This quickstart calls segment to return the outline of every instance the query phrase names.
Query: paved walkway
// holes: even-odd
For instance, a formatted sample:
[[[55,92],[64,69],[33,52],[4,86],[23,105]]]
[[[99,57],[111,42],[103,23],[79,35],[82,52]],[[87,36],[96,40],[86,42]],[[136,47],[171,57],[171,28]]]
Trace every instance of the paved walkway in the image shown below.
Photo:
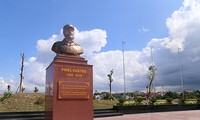
[[[200,120],[200,110],[192,110],[188,111],[182,111],[164,112],[150,113],[134,114],[129,114],[121,116],[110,117],[96,118],[93,120]]]

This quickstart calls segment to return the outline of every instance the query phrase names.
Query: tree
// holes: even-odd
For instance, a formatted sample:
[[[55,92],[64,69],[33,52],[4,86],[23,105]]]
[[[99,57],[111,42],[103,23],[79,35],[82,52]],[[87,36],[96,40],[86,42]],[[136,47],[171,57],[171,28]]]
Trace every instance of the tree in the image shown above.
[[[20,75],[20,83],[17,90],[18,93],[23,93],[25,89],[24,87],[23,89],[23,85],[22,85],[24,77],[23,75],[24,65],[24,53],[22,54],[20,54],[22,59],[21,66],[20,72],[21,70]],[[18,92],[18,90],[19,90],[19,91]]]
[[[110,92],[110,96],[112,96],[111,90],[112,88],[111,89],[111,84],[113,81],[112,75],[114,71],[112,70],[114,69],[110,70],[110,74],[107,75],[109,80],[109,86]]]
[[[7,87],[8,92],[10,92],[10,90],[11,88],[9,84]]]
[[[147,99],[149,99],[151,95],[152,87],[152,83],[155,77],[155,75],[157,68],[154,66],[150,66],[149,68],[149,72],[147,74],[147,76],[146,76],[149,81],[149,83],[147,87]]]
[[[169,92],[165,92],[167,93],[162,97],[167,98],[171,98],[176,99],[180,96],[175,92],[167,91]]]
[[[24,93],[25,88],[23,86],[22,89],[22,93]]]
[[[34,93],[37,93],[39,90],[36,86],[34,89]]]
[[[200,98],[200,91],[199,90],[195,90],[197,91],[194,91],[195,96],[198,98]]]

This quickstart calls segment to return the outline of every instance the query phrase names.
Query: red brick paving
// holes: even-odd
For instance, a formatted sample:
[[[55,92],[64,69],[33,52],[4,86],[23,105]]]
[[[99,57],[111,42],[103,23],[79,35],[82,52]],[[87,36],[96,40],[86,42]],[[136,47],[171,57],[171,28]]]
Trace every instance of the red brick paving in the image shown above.
[[[200,110],[192,110],[188,111],[181,111],[165,112],[150,113],[134,114],[128,114],[121,116],[110,117],[94,118],[94,120],[200,120]]]

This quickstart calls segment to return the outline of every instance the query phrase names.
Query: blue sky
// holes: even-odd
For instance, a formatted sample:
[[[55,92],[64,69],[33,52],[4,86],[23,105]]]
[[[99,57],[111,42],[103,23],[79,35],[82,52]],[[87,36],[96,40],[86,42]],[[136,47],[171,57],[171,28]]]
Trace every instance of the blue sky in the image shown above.
[[[105,61],[110,61],[112,59],[104,56],[112,51],[115,55],[119,56],[121,48],[122,41],[126,41],[125,46],[127,65],[128,66],[133,64],[133,68],[136,63],[127,63],[132,60],[143,66],[148,68],[150,60],[149,56],[147,54],[137,60],[135,54],[143,54],[147,53],[149,44],[155,44],[161,49],[160,53],[163,49],[168,50],[165,54],[174,57],[174,48],[171,48],[172,44],[177,42],[172,42],[174,37],[175,32],[172,30],[177,30],[174,25],[176,17],[179,21],[179,17],[184,16],[180,13],[176,15],[174,11],[181,11],[186,14],[190,9],[181,10],[181,8],[195,6],[187,0],[147,0],[103,0],[99,1],[89,0],[82,1],[74,0],[20,0],[16,1],[12,0],[0,0],[0,33],[1,45],[0,52],[1,56],[0,70],[0,74],[2,85],[18,83],[12,81],[19,81],[20,65],[21,58],[19,53],[25,53],[26,58],[25,73],[25,77],[24,82],[27,78],[27,82],[23,83],[27,87],[27,91],[31,91],[33,86],[39,86],[42,92],[45,76],[43,75],[47,66],[52,60],[53,56],[55,56],[50,49],[41,49],[44,48],[50,48],[52,41],[62,40],[62,35],[60,32],[63,26],[69,23],[73,24],[76,27],[78,36],[86,37],[89,33],[93,39],[83,39],[90,43],[85,46],[87,52],[83,56],[87,58],[90,63],[94,65],[94,76],[95,81],[94,88],[103,91],[108,89],[104,87],[107,82],[105,76],[113,66],[108,63],[104,63],[105,67],[104,71],[99,71],[97,59],[104,58]],[[44,80],[35,80],[35,77],[29,78],[30,74],[34,76],[36,71],[31,70],[30,61],[34,62],[32,69],[36,66],[43,68],[41,76],[36,77]],[[141,81],[145,78],[135,75],[129,75],[135,70],[132,70],[127,67],[127,79],[130,79],[130,83]],[[121,79],[121,72],[116,70],[115,79],[117,79],[115,84],[119,84]],[[145,88],[142,84],[146,84],[146,82],[142,82],[140,88],[134,88],[134,85],[130,86],[130,90],[141,90]],[[155,55],[158,51],[158,66],[161,58],[158,49],[155,47]],[[91,52],[87,49],[87,45],[96,46],[99,49],[90,48]],[[121,87],[115,86],[114,88],[116,92],[121,91]],[[191,2],[198,4],[200,0],[191,0]],[[120,64],[121,57],[114,57]],[[185,39],[178,45],[184,46]],[[78,41],[80,45],[84,44],[79,38]],[[51,40],[52,35],[56,35],[56,38]],[[100,36],[98,40],[95,41],[95,36]],[[170,44],[165,44],[164,40],[170,42]],[[2,87],[1,92],[5,90],[5,87]],[[196,12],[198,14],[198,5],[197,5]],[[121,69],[119,66],[114,69]],[[49,59],[45,59],[40,56],[42,56]],[[94,30],[99,30],[94,33]],[[165,72],[161,71],[160,74]],[[129,56],[133,55],[132,58]],[[32,81],[30,85],[28,84]]]
[[[0,9],[1,13],[0,26],[0,38],[2,42],[5,46],[1,47],[2,62],[1,66],[5,69],[0,73],[0,75],[7,75],[15,73],[19,68],[19,64],[15,63],[20,60],[20,53],[24,52],[27,58],[35,55],[36,53],[35,47],[37,39],[45,39],[54,34],[58,34],[61,28],[66,24],[70,23],[77,27],[80,30],[88,30],[97,28],[102,29],[107,31],[107,45],[101,50],[104,51],[121,49],[121,41],[126,41],[127,43],[125,49],[130,50],[139,50],[146,46],[147,42],[153,37],[162,37],[167,35],[167,30],[165,24],[166,18],[168,18],[173,11],[179,8],[182,3],[182,0],[170,1],[166,0],[162,1],[158,0],[153,0],[149,1],[143,0],[138,1],[128,0],[124,1],[120,0],[108,0],[101,1],[87,0],[82,2],[75,0],[21,0],[17,1],[9,0],[1,0]],[[148,29],[148,32],[140,32],[137,30],[143,28]]]

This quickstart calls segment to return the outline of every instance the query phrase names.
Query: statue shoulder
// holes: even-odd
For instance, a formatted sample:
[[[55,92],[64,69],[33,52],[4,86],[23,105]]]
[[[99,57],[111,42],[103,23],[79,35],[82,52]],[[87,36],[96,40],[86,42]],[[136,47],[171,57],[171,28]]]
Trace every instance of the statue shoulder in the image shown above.
[[[61,45],[62,41],[58,41],[54,43],[53,46]]]
[[[56,53],[61,53],[60,49],[62,42],[60,41],[58,41],[54,43],[51,49],[53,50],[51,51],[54,51]]]

